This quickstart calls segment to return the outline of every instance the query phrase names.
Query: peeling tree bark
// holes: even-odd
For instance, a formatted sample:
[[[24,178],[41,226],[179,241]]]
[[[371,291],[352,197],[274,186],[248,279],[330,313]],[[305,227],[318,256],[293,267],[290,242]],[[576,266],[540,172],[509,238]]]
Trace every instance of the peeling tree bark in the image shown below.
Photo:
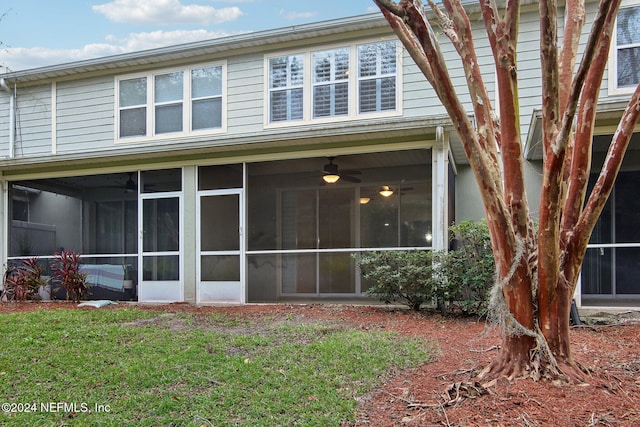
[[[495,0],[480,0],[481,12],[495,64],[500,103],[499,120],[491,104],[476,55],[469,17],[459,0],[442,0],[443,11],[432,0],[428,0],[433,14],[427,17],[419,0],[374,0],[391,26],[429,82],[446,109],[462,141],[464,149],[481,191],[497,266],[497,281],[508,312],[502,317],[505,330],[501,352],[482,374],[497,375],[580,379],[581,373],[572,358],[569,337],[569,324],[571,301],[590,235],[610,193],[635,125],[640,117],[640,85],[633,95],[612,142],[605,165],[588,201],[583,209],[590,166],[594,123],[599,90],[607,60],[612,31],[620,0],[601,0],[578,69],[574,72],[585,15],[584,0],[566,0],[564,38],[558,50],[558,0],[540,0],[540,46],[542,71],[543,149],[543,182],[539,210],[539,230],[535,235],[525,190],[523,168],[524,162],[519,118],[517,61],[516,57],[520,8],[519,0],[508,0],[501,15]],[[430,20],[437,21],[462,60],[476,123],[475,128],[456,93]]]

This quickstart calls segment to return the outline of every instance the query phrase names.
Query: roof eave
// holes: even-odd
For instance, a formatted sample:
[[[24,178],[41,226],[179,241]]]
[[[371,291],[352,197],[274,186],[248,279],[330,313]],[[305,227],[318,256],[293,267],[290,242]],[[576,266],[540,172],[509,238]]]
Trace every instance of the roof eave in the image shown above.
[[[388,28],[388,24],[379,12],[370,14],[262,31],[244,33],[231,36],[145,50],[73,62],[5,73],[0,76],[8,81],[32,82],[59,78],[72,75],[110,70],[135,66],[152,65],[196,56],[248,49],[260,49],[266,46],[331,35],[339,33]]]

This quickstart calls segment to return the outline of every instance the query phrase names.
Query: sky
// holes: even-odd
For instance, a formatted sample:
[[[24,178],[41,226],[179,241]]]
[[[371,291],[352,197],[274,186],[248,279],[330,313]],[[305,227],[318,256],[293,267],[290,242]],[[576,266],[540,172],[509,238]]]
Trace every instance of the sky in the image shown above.
[[[117,0],[3,0],[0,4],[0,73],[41,67],[202,40],[352,16],[375,12],[380,13],[371,0]]]

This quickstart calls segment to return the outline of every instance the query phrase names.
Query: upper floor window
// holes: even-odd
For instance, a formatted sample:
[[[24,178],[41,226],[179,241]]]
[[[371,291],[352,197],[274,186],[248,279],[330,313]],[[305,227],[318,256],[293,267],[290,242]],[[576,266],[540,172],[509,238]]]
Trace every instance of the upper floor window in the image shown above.
[[[610,73],[609,77],[610,83],[610,89],[615,93],[631,92],[640,82],[640,2],[634,1],[635,4],[628,6],[620,7],[616,22],[615,37],[612,44],[612,59],[610,62]]]
[[[118,129],[118,139],[126,139],[138,137],[150,137],[176,133],[186,133],[198,131],[213,131],[223,129],[223,116],[224,70],[222,65],[211,66],[173,71],[142,76],[124,77],[117,80]]]
[[[268,70],[268,103],[266,120],[268,124],[286,123],[295,121],[350,118],[363,114],[399,114],[399,94],[397,90],[400,76],[397,70],[399,45],[394,41],[358,45],[344,46],[323,50],[271,57],[265,59]]]
[[[395,110],[396,106],[396,55],[395,44],[391,42],[358,46],[358,58],[359,62],[358,73],[359,108],[359,112],[369,112]]]
[[[270,113],[270,121],[274,122],[292,120],[300,120],[303,116],[303,89],[304,55],[293,55],[274,58],[269,59],[269,101],[271,106]]]

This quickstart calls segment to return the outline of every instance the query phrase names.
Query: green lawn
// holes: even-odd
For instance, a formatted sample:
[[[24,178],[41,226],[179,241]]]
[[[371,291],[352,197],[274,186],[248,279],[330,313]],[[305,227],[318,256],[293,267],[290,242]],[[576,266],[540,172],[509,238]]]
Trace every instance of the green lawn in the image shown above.
[[[107,310],[41,310],[24,313],[0,314],[0,401],[3,405],[0,420],[1,426],[243,426],[337,425],[355,419],[356,399],[383,381],[386,374],[395,369],[416,366],[429,360],[437,346],[422,340],[402,338],[394,334],[359,330],[337,322],[298,322],[295,318],[256,322],[217,314],[180,314],[125,308]]]

